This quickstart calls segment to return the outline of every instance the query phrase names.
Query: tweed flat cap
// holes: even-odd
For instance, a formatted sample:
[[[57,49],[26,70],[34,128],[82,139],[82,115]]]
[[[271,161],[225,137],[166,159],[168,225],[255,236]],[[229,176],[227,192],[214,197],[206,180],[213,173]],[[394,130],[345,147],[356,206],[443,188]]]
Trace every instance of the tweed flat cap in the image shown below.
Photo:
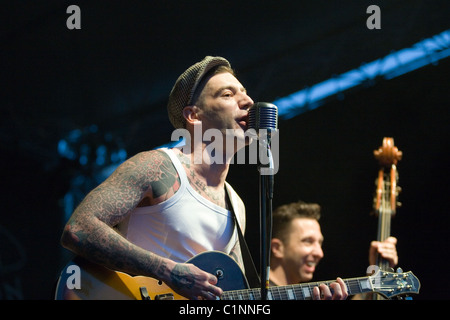
[[[224,58],[220,57],[206,56],[203,60],[194,64],[181,74],[175,83],[170,93],[167,106],[169,119],[172,124],[176,129],[185,127],[185,119],[182,114],[183,108],[193,103],[192,98],[200,82],[207,72],[213,68],[221,65],[231,67],[230,63]]]

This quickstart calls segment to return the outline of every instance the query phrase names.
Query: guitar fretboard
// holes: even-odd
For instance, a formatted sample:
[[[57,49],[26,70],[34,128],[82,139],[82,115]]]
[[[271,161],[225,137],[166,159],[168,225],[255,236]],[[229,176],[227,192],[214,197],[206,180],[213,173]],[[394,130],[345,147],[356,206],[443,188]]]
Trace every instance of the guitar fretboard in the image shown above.
[[[327,281],[283,286],[276,286],[268,288],[268,300],[312,300],[313,296],[313,288],[323,284],[329,285],[336,280],[331,281]],[[220,300],[261,300],[261,292],[260,288],[248,289],[228,291],[224,292]],[[371,292],[373,291],[371,286],[369,277],[359,277],[361,278],[344,279],[344,283],[346,284],[349,296],[360,293]]]

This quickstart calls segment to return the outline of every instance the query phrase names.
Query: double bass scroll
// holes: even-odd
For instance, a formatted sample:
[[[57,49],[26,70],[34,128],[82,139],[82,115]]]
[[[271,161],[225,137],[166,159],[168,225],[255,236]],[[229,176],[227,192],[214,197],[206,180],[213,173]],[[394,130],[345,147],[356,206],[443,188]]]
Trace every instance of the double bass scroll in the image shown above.
[[[397,196],[401,189],[397,184],[398,178],[397,165],[399,160],[401,160],[403,153],[395,147],[393,138],[384,138],[382,146],[378,150],[374,150],[374,157],[378,160],[380,167],[376,184],[376,196],[374,199],[374,209],[376,214],[379,215],[383,211],[389,211],[390,215],[395,215],[397,206],[401,205],[397,201]],[[390,207],[385,207],[387,203]]]

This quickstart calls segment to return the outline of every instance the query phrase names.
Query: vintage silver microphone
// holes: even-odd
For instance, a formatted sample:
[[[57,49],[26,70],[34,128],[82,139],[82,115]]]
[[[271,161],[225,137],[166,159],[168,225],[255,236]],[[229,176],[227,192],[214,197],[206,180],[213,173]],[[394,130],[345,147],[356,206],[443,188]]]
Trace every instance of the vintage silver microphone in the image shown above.
[[[256,135],[260,136],[260,132],[263,128],[268,131],[268,133],[278,129],[278,108],[273,104],[265,102],[258,102],[250,107],[249,112],[249,121],[248,125],[249,129],[253,129],[256,131]]]
[[[272,138],[278,131],[278,109],[274,104],[265,102],[257,102],[250,107],[248,117],[248,127],[247,134],[252,138],[259,141],[259,148],[258,159],[260,172],[264,175],[272,175],[278,170],[274,167],[279,163],[274,164],[274,161],[272,151]],[[278,145],[277,144],[275,150],[278,151]]]

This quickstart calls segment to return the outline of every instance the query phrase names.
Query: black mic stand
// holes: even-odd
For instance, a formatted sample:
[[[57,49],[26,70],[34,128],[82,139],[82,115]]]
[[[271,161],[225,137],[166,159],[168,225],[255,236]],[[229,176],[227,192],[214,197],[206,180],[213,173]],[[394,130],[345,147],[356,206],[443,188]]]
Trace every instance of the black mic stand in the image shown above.
[[[270,267],[271,234],[272,232],[272,210],[273,186],[274,176],[273,178],[274,167],[272,154],[270,149],[271,131],[270,128],[267,133],[267,137],[260,136],[260,141],[258,145],[259,156],[258,159],[258,170],[260,174],[260,182],[259,186],[260,192],[260,236],[261,250],[260,254],[261,292],[261,300],[268,300],[269,277]],[[268,163],[261,163],[261,157],[264,153]]]

